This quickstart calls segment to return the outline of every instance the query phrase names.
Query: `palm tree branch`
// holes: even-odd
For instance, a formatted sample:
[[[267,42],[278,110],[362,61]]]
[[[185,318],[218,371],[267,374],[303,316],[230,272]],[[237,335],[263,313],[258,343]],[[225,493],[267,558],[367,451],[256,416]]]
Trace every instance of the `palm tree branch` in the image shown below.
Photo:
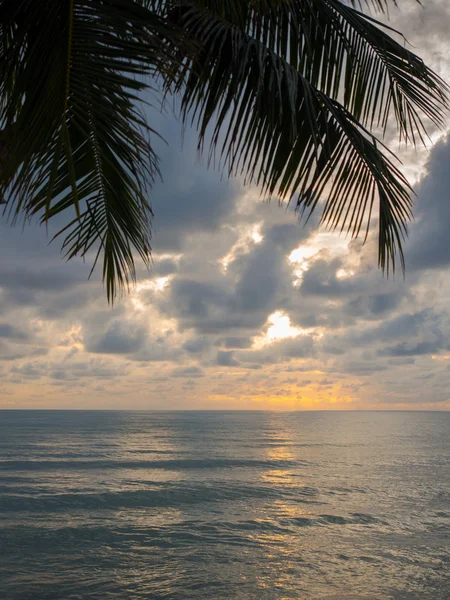
[[[92,250],[103,253],[103,273],[108,299],[112,301],[118,290],[134,279],[134,250],[148,263],[150,259],[150,227],[151,209],[147,200],[148,190],[159,171],[156,157],[150,143],[150,136],[154,133],[138,109],[142,91],[149,87],[144,78],[169,69],[173,58],[169,53],[169,42],[177,40],[179,33],[153,12],[136,3],[119,0],[72,0],[63,3],[58,0],[47,0],[45,10],[33,0],[5,0],[0,7],[2,33],[11,30],[15,32],[3,45],[0,57],[0,83],[3,87],[0,123],[4,130],[14,127],[17,132],[13,150],[2,163],[0,170],[0,193],[8,199],[8,208],[13,220],[20,215],[37,216],[44,222],[75,208],[75,217],[55,237],[65,236],[63,247],[69,258],[79,254],[85,256]],[[12,74],[12,64],[18,65]]]
[[[424,65],[422,60],[386,33],[384,24],[337,0],[268,0],[246,4],[238,0],[227,2],[216,0],[197,2],[187,0],[176,4],[171,16],[201,45],[228,23],[265,45],[304,75],[314,86],[342,103],[365,126],[386,128],[391,107],[396,118],[401,139],[415,141],[415,135],[423,141],[426,131],[420,112],[439,127],[443,126],[449,88],[445,82]]]
[[[355,237],[364,225],[368,226],[375,195],[379,202],[380,224],[379,263],[384,268],[394,267],[396,253],[404,266],[401,243],[406,233],[406,222],[411,216],[410,188],[405,178],[387,155],[387,151],[345,106],[312,85],[308,79],[267,46],[217,17],[212,17],[202,41],[202,52],[189,64],[185,65],[179,81],[184,81],[183,96],[183,116],[185,120],[195,118],[199,129],[201,147],[206,138],[209,124],[215,119],[211,137],[211,161],[217,147],[221,145],[221,157],[230,174],[244,173],[248,180],[260,185],[267,194],[277,193],[281,198],[297,196],[297,208],[303,212],[315,209],[322,195],[325,199],[322,221],[332,228],[341,227]]]

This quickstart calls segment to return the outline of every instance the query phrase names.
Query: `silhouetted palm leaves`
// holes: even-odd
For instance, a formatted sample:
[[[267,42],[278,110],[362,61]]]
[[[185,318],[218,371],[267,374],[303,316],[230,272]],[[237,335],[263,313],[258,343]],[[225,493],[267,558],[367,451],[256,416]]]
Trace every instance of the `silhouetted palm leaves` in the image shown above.
[[[338,0],[148,0],[0,0],[0,73],[1,79],[0,192],[12,217],[38,215],[43,222],[61,213],[69,215],[61,234],[68,259],[94,249],[103,256],[103,274],[109,300],[114,298],[117,287],[125,285],[135,276],[133,253],[135,249],[147,264],[150,258],[150,188],[159,168],[151,143],[152,130],[139,111],[143,90],[155,84],[157,93],[169,90],[182,96],[182,117],[197,124],[201,149],[210,125],[212,133],[211,153],[218,151],[230,175],[239,173],[258,185],[264,193],[294,200],[300,210],[310,212],[323,200],[322,221],[329,227],[347,231],[354,236],[368,227],[373,206],[379,202],[379,264],[387,269],[398,253],[403,266],[401,244],[411,212],[410,189],[395,160],[369,130],[387,128],[389,116],[395,118],[401,140],[415,143],[426,135],[424,119],[442,128],[448,86],[384,26],[360,11],[364,8],[386,9],[385,0],[348,4]]]

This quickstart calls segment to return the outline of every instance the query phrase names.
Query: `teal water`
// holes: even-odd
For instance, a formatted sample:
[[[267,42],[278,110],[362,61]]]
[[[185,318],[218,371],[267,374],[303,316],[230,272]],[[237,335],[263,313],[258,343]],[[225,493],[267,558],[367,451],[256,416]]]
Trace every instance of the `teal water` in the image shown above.
[[[406,600],[447,600],[450,596],[450,413],[353,412],[275,413],[263,412],[119,412],[5,411],[0,412],[0,596],[1,600],[132,599],[316,600],[324,597]]]

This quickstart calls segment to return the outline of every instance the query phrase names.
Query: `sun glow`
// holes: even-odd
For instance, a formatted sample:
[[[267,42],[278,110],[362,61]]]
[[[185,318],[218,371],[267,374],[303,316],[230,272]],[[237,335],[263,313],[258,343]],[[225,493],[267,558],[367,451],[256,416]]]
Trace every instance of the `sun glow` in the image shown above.
[[[141,301],[140,296],[141,293],[146,291],[161,292],[165,289],[171,278],[170,276],[166,276],[153,279],[149,279],[137,284],[130,299],[135,310],[144,310],[145,304]]]
[[[291,252],[288,258],[290,262],[294,267],[295,280],[294,280],[293,284],[296,288],[301,282],[304,274],[308,269],[310,260],[318,252],[317,248],[308,247],[304,246],[300,246]]]
[[[229,264],[233,262],[240,253],[248,253],[252,245],[261,243],[263,237],[260,232],[261,226],[261,222],[253,225],[251,229],[246,228],[240,235],[238,240],[231,248],[227,254],[218,261],[224,273],[227,271]]]
[[[355,275],[355,272],[353,271],[354,270],[341,268],[336,272],[336,276],[338,279],[342,279],[349,278]]]
[[[291,326],[290,320],[289,316],[280,311],[276,311],[268,317],[268,321],[270,324],[267,331],[267,337],[270,341],[278,339],[293,338],[305,333],[303,329]]]
[[[301,336],[311,335],[316,338],[319,338],[323,336],[323,332],[318,328],[304,328],[296,327],[291,325],[290,317],[282,311],[278,310],[268,316],[267,321],[267,330],[259,336],[255,337],[252,348],[255,349],[260,349],[274,342],[285,339],[294,338]]]
[[[433,355],[431,356],[432,360],[443,361],[445,361],[450,360],[450,355]]]

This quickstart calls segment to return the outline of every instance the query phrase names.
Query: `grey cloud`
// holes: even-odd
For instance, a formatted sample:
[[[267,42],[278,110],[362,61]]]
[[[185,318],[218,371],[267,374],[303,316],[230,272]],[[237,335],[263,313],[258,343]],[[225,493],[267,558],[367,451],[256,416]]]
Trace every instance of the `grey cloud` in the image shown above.
[[[203,370],[198,367],[194,366],[188,367],[180,367],[172,370],[170,374],[171,377],[180,378],[191,377],[198,378],[203,376],[204,374]]]
[[[304,358],[309,358],[315,355],[315,344],[313,338],[309,336],[300,336],[295,338],[276,340],[261,349],[236,351],[236,360],[248,363],[275,364],[291,359]]]
[[[7,288],[16,290],[49,291],[58,291],[75,285],[85,280],[80,273],[72,269],[62,267],[47,270],[15,269],[4,269],[0,270],[0,286]]]
[[[318,216],[314,215],[309,221],[306,226],[299,223],[286,223],[273,225],[270,221],[266,223],[261,232],[264,237],[272,244],[278,247],[286,253],[302,244],[310,237],[318,222]]]
[[[286,255],[287,249],[282,245],[275,244],[268,235],[263,242],[255,247],[252,253],[241,258],[238,262],[243,262],[243,269],[239,269],[240,276],[235,289],[235,303],[238,309],[245,312],[250,311],[255,314],[260,313],[265,317],[277,306],[275,301],[277,294],[285,292],[292,287],[292,269],[287,263]],[[292,243],[286,247],[292,249],[296,244]],[[236,269],[236,265],[231,265],[229,269]]]
[[[247,252],[239,254],[229,265],[226,273],[221,273],[217,268],[212,281],[175,277],[168,287],[168,294],[160,304],[161,310],[178,319],[181,330],[192,328],[203,334],[216,333],[226,330],[231,334],[227,338],[240,337],[249,337],[258,333],[270,313],[288,303],[288,299],[293,293],[292,283],[293,279],[292,268],[285,255],[296,246],[299,237],[294,234],[298,226],[288,226],[288,234],[283,230],[284,226],[277,225],[268,229],[262,242],[251,246]],[[233,330],[239,330],[240,334],[243,329],[251,330],[251,336],[233,335]],[[205,260],[203,256],[196,260]]]
[[[74,362],[65,361],[58,363],[52,363],[46,366],[45,373],[48,373],[49,377],[57,381],[78,382],[83,379],[92,379],[109,380],[126,375],[128,372],[126,365],[102,359],[94,358],[93,359],[73,361]]]
[[[86,348],[89,352],[108,354],[129,354],[137,352],[142,349],[148,334],[144,328],[125,321],[115,321],[110,326],[107,332],[98,339],[92,339],[88,341]]]
[[[401,357],[397,358],[395,357],[391,357],[390,360],[390,365],[395,365],[399,366],[412,365],[416,363],[416,358],[410,357]],[[429,374],[427,375],[422,378],[426,378],[430,375]]]
[[[152,276],[164,277],[176,273],[178,270],[178,261],[171,259],[159,259],[156,257],[152,265],[151,272]]]
[[[65,371],[61,370],[55,370],[50,373],[50,377],[53,379],[60,381],[71,381],[76,380],[76,377]]]
[[[19,345],[12,343],[5,342],[2,340],[0,340],[0,360],[11,361],[17,360],[17,359],[34,357],[43,356],[48,353],[48,349],[44,347],[34,346],[30,346],[22,343]]]
[[[387,356],[402,357],[413,356],[437,353],[442,349],[442,339],[434,339],[434,340],[414,342],[406,342],[390,347],[378,350],[377,354],[380,356]]]
[[[227,215],[233,212],[238,188],[235,182],[223,180],[220,173],[211,170],[207,171],[195,162],[196,151],[196,134],[187,130],[182,151],[176,149],[180,147],[180,127],[172,127],[167,123],[163,123],[163,133],[169,143],[168,147],[161,146],[160,153],[163,176],[163,182],[153,187],[151,201],[154,214],[153,225],[153,247],[156,252],[169,251],[178,251],[183,248],[187,237],[202,231],[214,232],[221,226]]]
[[[187,352],[193,354],[197,354],[202,352],[209,348],[211,344],[209,340],[203,336],[199,338],[193,338],[186,341],[183,345],[183,349]]]
[[[347,304],[346,313],[351,315],[354,317],[361,317],[377,319],[389,313],[392,313],[401,303],[405,296],[405,291],[400,289],[392,292],[374,294],[365,296],[361,295],[353,299]]]
[[[216,309],[225,308],[230,301],[225,289],[214,285],[192,280],[177,278],[171,286],[171,294],[170,299],[176,311],[177,317],[186,318],[188,322],[195,319],[200,320],[211,316],[212,312]]]
[[[144,362],[172,362],[178,359],[182,352],[180,348],[170,342],[170,335],[164,335],[166,336],[149,337],[146,342],[144,347],[136,353],[128,356],[129,360]]]
[[[406,248],[407,269],[437,269],[450,265],[450,238],[449,234],[450,214],[450,138],[447,137],[432,149],[427,164],[427,173],[417,188],[417,198],[415,213],[416,221],[410,228],[409,242]]]
[[[240,363],[235,359],[232,351],[218,351],[216,361],[218,366],[236,366]]]
[[[418,336],[423,330],[431,331],[439,320],[429,310],[423,310],[416,313],[408,314],[401,314],[391,319],[384,322],[380,322],[377,326],[365,327],[360,327],[351,329],[340,335],[328,335],[325,339],[322,345],[322,351],[339,354],[345,351],[345,349],[371,345],[378,342],[385,342]]]
[[[327,298],[347,296],[356,291],[356,287],[353,279],[341,279],[337,277],[337,272],[342,266],[342,260],[337,258],[329,261],[321,259],[316,260],[306,272],[303,277],[300,289],[300,293],[305,296],[311,295],[322,296],[326,296]]]
[[[24,341],[29,339],[29,334],[19,329],[13,325],[6,323],[0,323],[0,338],[6,338],[11,339],[17,341]]]
[[[366,361],[368,362],[356,361],[349,361],[343,366],[343,370],[339,371],[342,372],[352,374],[359,376],[369,376],[375,373],[387,370],[387,365]]]
[[[252,337],[246,337],[233,336],[220,339],[216,343],[216,345],[224,347],[228,349],[243,349],[251,347],[252,343]]]
[[[21,379],[30,380],[40,379],[43,373],[38,363],[26,363],[19,367],[14,365],[10,370],[10,372],[16,380],[23,380]]]

